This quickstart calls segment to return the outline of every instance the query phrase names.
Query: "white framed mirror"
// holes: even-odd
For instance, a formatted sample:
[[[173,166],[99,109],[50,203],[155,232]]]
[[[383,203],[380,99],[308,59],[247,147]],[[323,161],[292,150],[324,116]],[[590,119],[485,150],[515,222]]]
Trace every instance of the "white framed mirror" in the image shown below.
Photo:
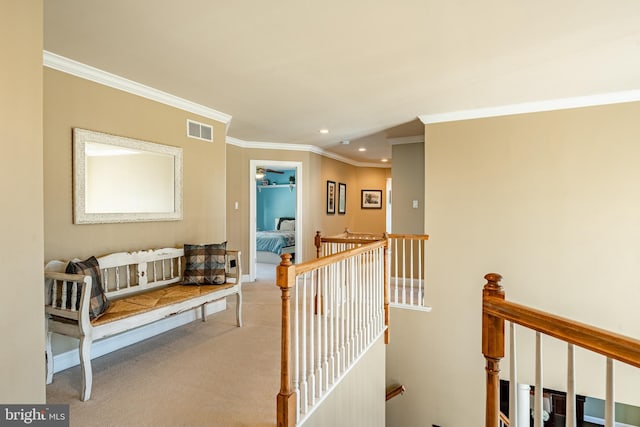
[[[182,148],[170,146],[82,129],[73,128],[73,178],[74,224],[85,224],[182,220]]]

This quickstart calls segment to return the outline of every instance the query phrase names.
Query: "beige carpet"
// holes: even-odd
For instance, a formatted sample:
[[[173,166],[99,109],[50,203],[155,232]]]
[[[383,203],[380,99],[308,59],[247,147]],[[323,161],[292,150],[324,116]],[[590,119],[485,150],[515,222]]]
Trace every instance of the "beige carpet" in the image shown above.
[[[276,396],[279,390],[280,338],[280,292],[274,282],[275,265],[258,269],[260,280],[243,285],[243,311],[244,327],[235,327],[235,297],[230,298],[227,311],[209,316],[206,323],[197,321],[93,360],[93,387],[91,401],[80,402],[81,376],[79,366],[54,374],[54,382],[47,386],[47,403],[70,403],[70,425],[79,427],[106,426],[274,426],[276,422]]]

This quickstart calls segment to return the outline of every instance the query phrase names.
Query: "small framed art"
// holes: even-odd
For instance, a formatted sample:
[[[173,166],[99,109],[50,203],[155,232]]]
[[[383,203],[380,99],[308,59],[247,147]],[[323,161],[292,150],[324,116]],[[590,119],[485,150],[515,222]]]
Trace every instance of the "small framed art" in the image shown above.
[[[346,184],[342,183],[338,183],[338,214],[345,214],[346,212]]]
[[[382,209],[382,190],[361,190],[361,209]]]
[[[327,181],[326,202],[326,214],[335,214],[336,210],[335,208],[336,196],[336,183],[333,181]]]

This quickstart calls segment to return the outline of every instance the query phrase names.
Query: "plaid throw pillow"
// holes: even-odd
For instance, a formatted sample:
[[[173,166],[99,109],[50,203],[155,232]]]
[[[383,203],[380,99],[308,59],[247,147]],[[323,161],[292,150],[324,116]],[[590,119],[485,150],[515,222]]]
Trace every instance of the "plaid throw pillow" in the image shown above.
[[[218,244],[195,245],[189,244],[184,244],[185,262],[185,269],[183,277],[183,285],[215,285],[225,283],[226,279],[225,264],[226,246],[226,242]]]
[[[90,318],[93,319],[100,317],[109,306],[109,302],[102,288],[100,269],[99,264],[96,258],[92,256],[86,260],[77,262],[70,261],[66,268],[66,273],[86,275],[91,276],[92,280],[91,296],[89,310]],[[71,301],[71,285],[67,291],[67,301]],[[78,298],[76,309],[79,309],[80,298]]]

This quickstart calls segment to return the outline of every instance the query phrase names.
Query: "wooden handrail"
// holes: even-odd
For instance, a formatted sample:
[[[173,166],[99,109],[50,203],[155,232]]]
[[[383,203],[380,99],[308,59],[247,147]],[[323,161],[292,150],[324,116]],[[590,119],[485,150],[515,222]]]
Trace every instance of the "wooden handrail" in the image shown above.
[[[505,300],[505,294],[500,282],[503,277],[495,273],[484,275],[487,282],[483,289],[482,338],[482,351],[486,361],[487,383],[486,408],[486,427],[498,426],[499,414],[499,364],[504,355],[504,322],[508,321],[594,352],[615,360],[640,368],[640,340],[612,332]]]
[[[611,332],[595,327],[511,302],[488,296],[483,302],[483,308],[485,313],[526,327],[561,340],[633,366],[640,368],[640,341],[636,339]]]
[[[386,401],[388,401],[393,398],[399,395],[403,395],[406,390],[405,386],[400,384],[394,386],[387,390],[386,395]]]
[[[510,421],[508,417],[502,412],[500,412],[499,419],[500,417],[501,426],[507,427],[510,425]]]
[[[497,293],[485,293],[483,300],[483,313],[489,316],[512,322],[564,341],[636,367],[640,367],[640,340],[625,336],[549,313],[505,300],[502,287],[499,283],[502,277],[496,274],[489,274],[484,277],[489,283],[494,283],[498,288]]]
[[[386,240],[360,240],[356,242],[362,244],[360,247],[353,248],[345,251],[312,260],[299,264],[294,265],[296,275],[302,274],[348,258],[359,254],[364,253],[376,248],[386,246],[387,242]]]

